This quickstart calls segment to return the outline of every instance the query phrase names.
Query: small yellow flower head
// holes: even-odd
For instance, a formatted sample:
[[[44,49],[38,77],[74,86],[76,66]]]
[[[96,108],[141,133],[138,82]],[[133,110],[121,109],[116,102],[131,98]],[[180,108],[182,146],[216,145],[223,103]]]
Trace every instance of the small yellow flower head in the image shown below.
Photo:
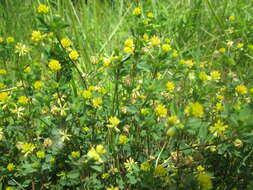
[[[128,141],[129,140],[127,136],[123,135],[120,135],[119,138],[119,144],[126,144]]]
[[[154,18],[154,14],[151,12],[150,11],[147,15],[148,18]]]
[[[111,63],[111,59],[104,57],[103,60],[103,66],[105,67],[109,67]]]
[[[219,51],[219,53],[224,54],[226,50],[225,48],[221,48],[217,51]]]
[[[40,42],[43,38],[43,36],[40,31],[33,31],[31,36],[31,40],[34,42]]]
[[[162,50],[166,52],[168,52],[172,50],[171,46],[168,44],[163,44],[162,46]]]
[[[221,102],[217,102],[219,103],[216,103],[215,108],[216,111],[224,111],[224,107],[222,103]]]
[[[58,60],[53,59],[51,60],[50,61],[48,65],[51,70],[56,71],[60,70],[61,69],[61,65]]]
[[[175,86],[174,82],[170,81],[168,81],[166,85],[168,93],[169,92],[173,92],[175,88]]]
[[[64,47],[62,48],[67,48],[73,45],[72,41],[67,38],[63,38],[62,40],[61,38],[61,45]]]
[[[107,187],[106,190],[119,190],[119,188],[118,187],[110,186],[111,187]]]
[[[13,188],[9,186],[4,189],[6,190],[13,190]]]
[[[6,75],[7,73],[5,69],[0,69],[0,75]]]
[[[149,37],[148,34],[145,33],[142,38],[146,43],[149,41]]]
[[[220,80],[221,76],[220,72],[218,71],[213,71],[210,73],[211,79],[216,81]]]
[[[172,55],[172,57],[175,57],[173,58],[178,57],[178,51],[177,50],[173,50]]]
[[[100,97],[92,99],[92,104],[94,108],[100,108],[102,103],[103,103],[102,99],[103,98]]]
[[[244,44],[242,43],[238,43],[236,47],[239,49],[243,48]]]
[[[235,22],[236,17],[234,16],[230,16],[229,19],[229,21],[233,22],[234,20]]]
[[[196,166],[198,167],[196,168],[198,172],[204,172],[205,170],[205,169],[202,165],[198,165],[200,166]]]
[[[158,46],[159,45],[161,41],[159,37],[157,36],[153,36],[150,40],[151,44],[154,46]]]
[[[147,108],[142,108],[140,111],[141,114],[143,115],[147,115],[149,112]]]
[[[40,81],[36,81],[33,85],[35,89],[39,89],[43,86],[43,82]]]
[[[155,169],[155,176],[160,177],[164,177],[165,176],[167,172],[165,168],[161,165],[157,165]]]
[[[49,11],[49,7],[47,5],[41,4],[37,7],[37,12],[41,14],[47,14]]]
[[[45,152],[43,151],[40,151],[36,152],[36,154],[37,158],[42,159],[46,158],[45,157]]]
[[[197,179],[199,183],[199,184],[203,190],[208,190],[212,188],[212,185],[211,176],[207,174],[202,172],[203,173],[200,173],[197,175]]]
[[[134,45],[134,43],[133,38],[128,38],[124,43],[125,46],[129,47],[133,47]]]
[[[172,127],[168,129],[166,133],[167,136],[174,136],[176,134],[176,130],[175,127]]]
[[[169,124],[174,125],[178,123],[179,123],[178,117],[176,116],[172,116],[168,117],[168,120],[167,120]]]
[[[159,104],[155,109],[156,114],[160,117],[166,117],[167,113],[167,107],[166,109],[165,105]]]
[[[13,163],[9,163],[7,166],[7,170],[11,172],[12,171],[14,170],[15,166]]]
[[[213,126],[209,127],[209,131],[213,134],[214,137],[221,137],[223,136],[225,131],[228,127],[228,125],[224,125],[224,123],[222,121],[218,120],[218,122],[216,122]]]
[[[92,94],[90,90],[85,90],[82,92],[82,96],[86,99],[90,99],[92,96]]]
[[[74,61],[78,59],[79,55],[77,51],[76,50],[72,50],[69,54],[69,58],[72,60],[74,60]]]
[[[246,86],[242,84],[239,85],[235,88],[236,92],[243,95],[243,94],[247,94],[248,91]]]
[[[203,81],[203,82],[209,80],[210,78],[205,72],[201,72],[199,75],[199,79]]]
[[[124,47],[123,51],[126,53],[131,54],[135,53],[134,52],[134,49],[130,47],[126,47],[128,46]]]
[[[11,43],[15,41],[16,40],[12,37],[7,37],[6,40],[7,43]]]
[[[233,141],[234,146],[237,147],[242,147],[243,146],[243,142],[239,139],[237,139]]]
[[[21,96],[20,98],[19,96],[18,103],[23,104],[27,104],[29,101],[29,99],[25,96]]]
[[[0,37],[0,42],[1,44],[4,40],[4,38],[2,37]]]
[[[196,102],[195,103],[191,103],[185,108],[184,113],[187,115],[191,115],[195,117],[202,117],[204,114],[204,109],[202,105],[200,103]]]
[[[110,117],[109,119],[109,123],[111,124],[107,125],[109,128],[113,128],[118,126],[120,122],[120,121],[115,115],[114,117]]]
[[[15,53],[16,53],[20,56],[24,56],[28,54],[30,50],[30,48],[28,48],[25,44],[19,43],[17,43],[15,47]]]
[[[110,174],[108,173],[103,173],[101,176],[102,179],[108,179],[110,176]]]
[[[140,167],[141,170],[145,172],[149,171],[151,166],[149,161],[146,161],[142,163]]]
[[[17,145],[16,145],[19,150],[21,150],[21,152],[25,154],[25,156],[31,153],[32,153],[35,148],[35,145],[32,143],[22,142],[18,142]]]
[[[133,10],[133,15],[138,15],[136,16],[140,15],[142,11],[141,12],[141,8],[138,7]]]
[[[8,98],[9,100],[9,96],[8,92],[0,92],[0,104],[7,102]]]
[[[31,71],[31,67],[29,66],[25,68],[24,71],[26,73],[30,73]]]
[[[96,152],[101,155],[107,152],[103,145],[99,144],[101,145],[97,145],[96,148]]]
[[[96,161],[100,163],[103,163],[103,161],[100,156],[94,148],[93,147],[88,151],[87,156],[90,160],[92,160]]]
[[[126,171],[132,171],[133,169],[137,164],[137,162],[135,162],[133,158],[129,157],[131,158],[127,159],[124,163],[124,167],[128,170]]]
[[[72,151],[71,154],[72,157],[75,158],[79,158],[80,156],[80,152],[78,151]]]
[[[253,89],[252,87],[249,91],[252,95],[253,93]]]

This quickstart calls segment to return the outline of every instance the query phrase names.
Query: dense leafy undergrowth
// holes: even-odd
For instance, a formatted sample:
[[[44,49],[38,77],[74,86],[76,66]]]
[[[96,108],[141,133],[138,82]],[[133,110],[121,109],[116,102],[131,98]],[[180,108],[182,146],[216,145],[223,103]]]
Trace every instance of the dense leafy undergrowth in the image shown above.
[[[139,8],[132,8],[131,36],[110,55],[91,56],[92,67],[87,71],[85,63],[81,60],[73,36],[65,31],[68,25],[59,15],[54,15],[54,9],[42,4],[37,7],[36,26],[29,38],[19,41],[7,36],[0,38],[0,56],[1,61],[0,78],[0,155],[0,189],[12,190],[33,189],[92,189],[97,190],[140,189],[196,190],[221,189],[228,190],[253,189],[253,148],[253,118],[253,83],[252,78],[253,40],[243,41],[239,33],[226,33],[227,42],[220,47],[213,47],[212,54],[194,58],[184,50],[183,54],[176,46],[174,40],[163,31],[163,17]],[[241,27],[234,15],[226,19],[226,26],[229,32]],[[250,40],[251,32],[243,32]]]

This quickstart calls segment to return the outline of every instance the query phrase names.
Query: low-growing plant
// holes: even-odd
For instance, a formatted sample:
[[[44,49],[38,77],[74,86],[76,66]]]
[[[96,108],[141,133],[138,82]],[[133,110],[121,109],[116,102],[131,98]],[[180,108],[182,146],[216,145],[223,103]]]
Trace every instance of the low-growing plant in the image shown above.
[[[1,61],[0,76],[0,154],[0,189],[12,190],[33,189],[104,189],[108,190],[131,189],[190,189],[195,190],[222,189],[226,190],[253,189],[252,172],[253,116],[252,101],[253,95],[252,66],[253,46],[250,41],[240,41],[240,36],[231,34],[224,45],[216,48],[210,56],[194,58],[191,53],[179,48],[175,40],[164,31],[164,16],[159,13],[155,14],[139,7],[132,8],[131,18],[133,22],[129,21],[130,35],[110,55],[98,54],[90,57],[92,65],[89,69],[80,57],[79,50],[72,35],[67,32],[68,25],[60,15],[54,14],[54,8],[40,3],[36,10],[36,26],[27,40],[16,41],[13,37],[0,37],[0,56]],[[240,27],[234,15],[227,18],[225,27],[229,29]]]

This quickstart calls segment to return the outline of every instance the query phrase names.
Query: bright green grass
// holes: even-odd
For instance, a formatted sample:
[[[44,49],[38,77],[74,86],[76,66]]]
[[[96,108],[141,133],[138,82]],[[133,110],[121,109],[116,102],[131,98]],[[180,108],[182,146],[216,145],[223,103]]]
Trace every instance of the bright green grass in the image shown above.
[[[133,7],[140,6],[145,10],[159,14],[162,19],[160,30],[168,34],[174,41],[174,43],[183,54],[199,60],[205,59],[209,55],[216,49],[223,46],[230,37],[238,36],[238,41],[250,42],[252,39],[247,39],[246,34],[250,29],[253,24],[247,23],[250,18],[250,13],[253,9],[253,2],[249,0],[183,0],[175,0],[171,1],[157,0],[133,1],[123,0],[114,1],[104,0],[93,0],[86,4],[82,1],[60,0],[51,1],[49,0],[40,1],[28,0],[24,1],[16,0],[9,1],[5,0],[0,3],[0,18],[0,35],[7,36],[14,36],[19,41],[23,41],[24,36],[29,39],[32,30],[36,29],[33,17],[36,8],[39,3],[51,4],[51,6],[57,13],[63,17],[70,26],[68,35],[74,40],[76,46],[82,55],[83,69],[91,70],[90,60],[90,56],[97,55],[110,52],[121,45],[122,41],[131,35],[129,25],[132,21],[129,17],[132,11]],[[229,32],[227,19],[230,15],[234,15],[241,27],[235,31]]]

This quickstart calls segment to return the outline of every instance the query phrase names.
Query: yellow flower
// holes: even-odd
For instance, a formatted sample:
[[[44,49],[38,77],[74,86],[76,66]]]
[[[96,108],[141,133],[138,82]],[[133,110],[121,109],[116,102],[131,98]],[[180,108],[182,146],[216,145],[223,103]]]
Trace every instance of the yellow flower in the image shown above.
[[[226,50],[225,48],[220,48],[218,51],[222,54],[224,54]]]
[[[32,153],[35,148],[35,145],[32,143],[22,142],[18,142],[17,145],[16,145],[19,150],[21,150],[21,152],[25,154],[25,156],[31,153]]]
[[[148,34],[145,33],[142,38],[145,42],[148,42],[149,41],[149,37]]]
[[[124,162],[124,166],[127,170],[128,171],[132,171],[133,169],[137,164],[138,163],[134,161],[134,158],[133,160],[130,156],[130,158],[125,161],[127,162]]]
[[[119,190],[119,188],[118,187],[110,186],[112,187],[107,187],[106,190]]]
[[[30,101],[29,100],[26,96],[21,96],[20,98],[19,96],[18,102],[21,104],[26,104]]]
[[[172,55],[172,57],[178,57],[178,51],[177,50],[173,50]]]
[[[168,81],[166,85],[168,93],[169,92],[173,92],[175,88],[175,86],[174,82]]]
[[[2,104],[6,102],[9,98],[8,92],[0,92],[0,104]]]
[[[240,85],[239,85],[235,88],[236,92],[243,95],[243,94],[247,94],[247,90],[248,91],[246,86],[242,84]]]
[[[15,167],[15,165],[13,163],[9,163],[7,166],[7,170],[9,171],[13,171]]]
[[[41,14],[47,14],[49,11],[49,7],[47,5],[41,4],[37,7],[37,12]]]
[[[212,125],[209,129],[209,131],[214,135],[212,136],[218,137],[222,136],[224,132],[228,127],[228,125],[224,125],[224,123],[219,120],[217,120],[219,121],[215,123],[213,127]]]
[[[177,123],[179,123],[178,117],[176,116],[172,116],[168,117],[168,120],[167,120],[169,124],[174,125]]]
[[[166,52],[173,50],[172,49],[170,45],[168,44],[163,44],[162,46],[162,50]]]
[[[199,75],[200,80],[205,81],[209,80],[209,76],[204,72],[201,72]]]
[[[96,152],[101,155],[107,152],[103,145],[97,145],[96,148]]]
[[[220,72],[216,71],[213,71],[209,74],[211,75],[211,79],[214,80],[220,80],[220,76],[221,76]]]
[[[24,56],[28,54],[30,50],[30,48],[28,48],[25,44],[19,43],[17,43],[15,47],[15,53],[16,53],[20,56]]]
[[[11,43],[15,41],[16,40],[12,37],[7,37],[6,40],[7,43]]]
[[[72,151],[71,154],[72,157],[75,158],[79,158],[80,156],[80,152],[78,151]]]
[[[239,139],[237,139],[233,141],[234,146],[237,147],[242,147],[243,146],[243,142]]]
[[[41,151],[37,151],[39,152],[36,152],[36,156],[40,159],[44,159],[45,157],[45,152]]]
[[[217,104],[216,102],[215,109],[217,111],[223,111],[224,109],[224,107],[222,103],[218,102]]]
[[[141,8],[138,7],[133,10],[133,15],[140,15],[141,13]]]
[[[110,117],[109,119],[109,123],[111,123],[107,125],[107,127],[112,128],[117,127],[119,125],[120,121],[115,115],[114,117]]]
[[[85,99],[89,99],[93,96],[92,95],[91,91],[87,90],[84,90],[82,93],[82,94]]]
[[[43,38],[43,36],[40,31],[33,31],[32,33],[31,40],[34,42],[40,42]]]
[[[6,75],[6,73],[7,73],[5,69],[0,69],[0,75]]]
[[[157,36],[153,36],[150,40],[151,44],[154,46],[155,46],[159,45],[161,41],[159,37]]]
[[[43,82],[40,81],[36,81],[33,85],[35,89],[39,89],[43,86]]]
[[[150,167],[150,162],[148,161],[146,161],[142,163],[140,167],[141,170],[146,172],[149,171],[151,166]]]
[[[13,188],[9,186],[4,189],[6,190],[13,190]]]
[[[31,67],[29,66],[25,68],[24,71],[26,73],[32,72],[31,71]]]
[[[155,169],[155,176],[160,177],[164,177],[165,176],[167,172],[165,168],[161,165],[157,165]]]
[[[129,140],[127,136],[123,135],[120,135],[119,138],[119,144],[126,144],[128,141]]]
[[[197,179],[199,183],[199,184],[203,190],[208,190],[212,188],[212,185],[211,176],[205,173],[200,173],[197,175]]]
[[[229,17],[229,21],[232,21],[230,22],[235,21],[235,15],[234,17],[233,15]]]
[[[71,46],[72,46],[72,44],[71,40],[68,39],[68,38],[65,38],[61,39],[61,46],[62,44],[63,48],[67,48]]]
[[[110,176],[110,174],[108,173],[103,173],[101,177],[103,179],[108,179]]]
[[[2,37],[0,37],[0,42],[1,44],[4,40],[4,38]]]
[[[102,98],[98,97],[99,98],[94,98],[92,101],[92,103],[93,107],[98,108],[100,108],[102,103],[103,103]]]
[[[154,14],[151,12],[150,11],[147,15],[148,18],[154,18]]]
[[[202,172],[206,170],[205,169],[202,165],[198,165],[200,166],[196,166],[198,167],[196,168],[198,172]]]
[[[58,60],[53,59],[51,60],[50,61],[48,65],[51,70],[56,71],[60,70],[61,69],[61,65]]]
[[[239,48],[237,49],[243,48],[244,44],[242,43],[238,43],[236,47]]]
[[[164,105],[160,104],[155,108],[155,110],[156,114],[160,117],[166,117],[167,113],[167,109]]]
[[[188,115],[191,115],[195,117],[202,117],[204,114],[204,109],[202,105],[200,103],[196,102],[195,103],[191,103],[185,108],[184,113]]]
[[[76,50],[72,50],[69,54],[69,58],[72,60],[74,60],[74,61],[78,59],[79,55],[77,51]]]
[[[124,47],[124,50],[123,50],[125,53],[132,54],[134,53],[134,49],[130,47]]]
[[[149,112],[147,108],[142,108],[140,111],[141,114],[143,115],[147,115]]]

